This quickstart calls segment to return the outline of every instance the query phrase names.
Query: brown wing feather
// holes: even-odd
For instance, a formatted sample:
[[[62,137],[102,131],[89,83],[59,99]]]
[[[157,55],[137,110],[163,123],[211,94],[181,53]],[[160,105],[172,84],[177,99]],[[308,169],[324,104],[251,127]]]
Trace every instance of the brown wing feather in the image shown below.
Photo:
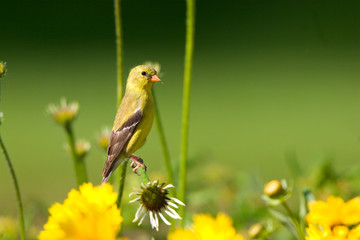
[[[108,180],[111,173],[118,165],[121,161],[116,161],[124,147],[129,140],[133,134],[135,129],[139,123],[142,117],[142,111],[138,110],[126,121],[125,121],[119,129],[115,131],[113,130],[110,136],[107,152],[108,156],[104,167],[103,174],[102,174],[104,179]]]

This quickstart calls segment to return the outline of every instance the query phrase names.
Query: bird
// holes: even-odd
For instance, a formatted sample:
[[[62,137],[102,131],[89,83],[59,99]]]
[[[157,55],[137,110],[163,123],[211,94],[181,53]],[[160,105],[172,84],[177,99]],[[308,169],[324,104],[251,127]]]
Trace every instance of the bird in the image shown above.
[[[102,181],[101,185],[107,183],[112,173],[122,161],[129,159],[132,161],[131,166],[135,173],[140,166],[146,168],[146,167],[141,158],[133,154],[137,150],[143,146],[150,131],[154,120],[155,108],[152,91],[152,87],[155,82],[161,81],[155,69],[146,65],[140,65],[133,68],[130,72],[128,77],[124,96],[118,109],[110,136],[107,151],[107,157],[102,176]]]

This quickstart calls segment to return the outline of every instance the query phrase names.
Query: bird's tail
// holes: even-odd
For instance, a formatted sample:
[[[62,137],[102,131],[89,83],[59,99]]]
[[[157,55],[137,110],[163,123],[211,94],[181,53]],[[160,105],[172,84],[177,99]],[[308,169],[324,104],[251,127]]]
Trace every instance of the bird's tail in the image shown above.
[[[100,187],[107,183],[111,175],[111,171],[110,173],[103,177]]]

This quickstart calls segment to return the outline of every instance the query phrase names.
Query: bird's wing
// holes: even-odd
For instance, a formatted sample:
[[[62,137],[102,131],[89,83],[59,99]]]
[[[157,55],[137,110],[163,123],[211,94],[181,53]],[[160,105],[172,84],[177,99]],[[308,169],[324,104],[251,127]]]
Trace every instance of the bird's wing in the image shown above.
[[[138,110],[122,124],[117,131],[112,130],[109,141],[107,152],[108,156],[104,167],[103,174],[103,178],[108,178],[113,170],[120,162],[116,163],[115,159],[116,160],[119,156],[124,147],[129,140],[133,134],[135,129],[139,123],[142,118],[142,114],[141,110]]]

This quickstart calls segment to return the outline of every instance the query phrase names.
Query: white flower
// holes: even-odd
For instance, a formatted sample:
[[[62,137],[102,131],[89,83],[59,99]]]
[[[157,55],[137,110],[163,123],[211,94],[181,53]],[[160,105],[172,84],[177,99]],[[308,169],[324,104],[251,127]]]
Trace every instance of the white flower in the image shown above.
[[[152,228],[155,228],[158,232],[159,228],[159,218],[161,218],[164,223],[168,225],[172,224],[164,217],[165,213],[169,216],[174,219],[181,219],[180,215],[173,209],[177,209],[179,204],[184,206],[186,205],[176,198],[168,197],[169,191],[168,189],[174,187],[171,183],[165,186],[165,182],[160,184],[158,180],[152,182],[148,182],[146,185],[142,183],[141,185],[141,189],[137,189],[136,192],[131,193],[130,195],[138,195],[135,199],[131,200],[130,203],[136,202],[140,202],[140,206],[137,211],[134,218],[133,222],[139,221],[138,225],[141,225],[147,214],[149,212],[150,221]]]
[[[67,98],[61,98],[59,107],[54,104],[49,104],[47,111],[50,115],[51,114],[56,122],[64,126],[71,123],[76,117],[78,113],[79,108],[79,104],[76,102],[68,103],[66,99]]]

